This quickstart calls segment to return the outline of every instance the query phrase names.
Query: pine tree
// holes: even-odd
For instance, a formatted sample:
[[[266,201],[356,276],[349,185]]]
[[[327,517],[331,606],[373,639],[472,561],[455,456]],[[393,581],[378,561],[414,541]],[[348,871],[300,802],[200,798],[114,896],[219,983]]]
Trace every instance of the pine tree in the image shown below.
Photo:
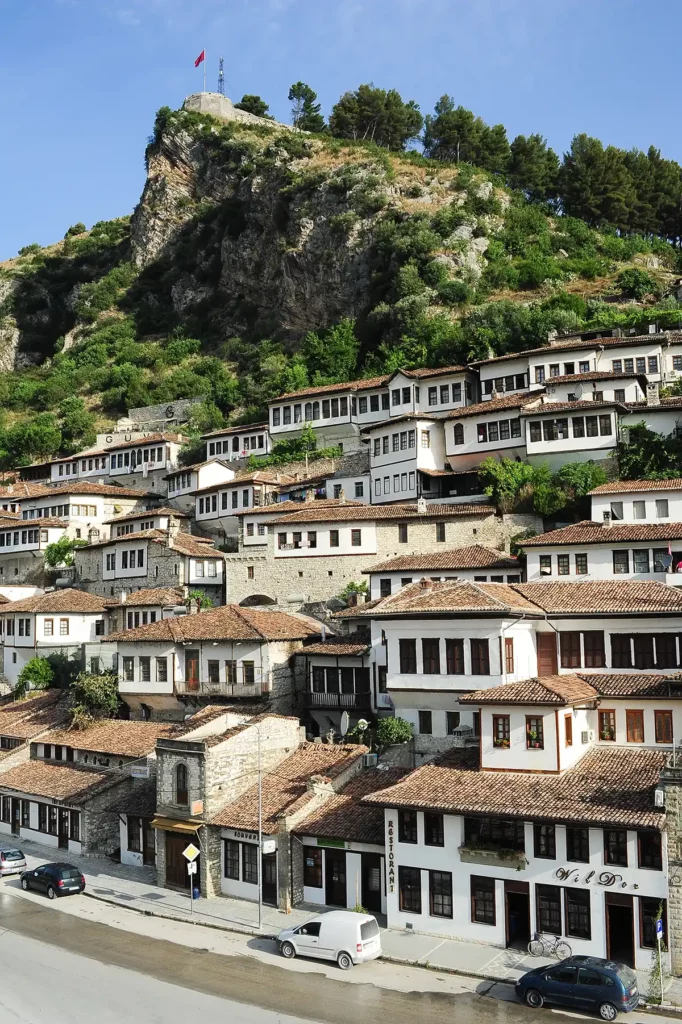
[[[319,133],[323,132],[326,126],[321,110],[321,104],[316,103],[317,95],[310,86],[300,81],[291,86],[287,97],[292,104],[292,122],[297,129],[310,132]]]
[[[520,135],[515,138],[511,144],[507,177],[510,187],[522,191],[529,201],[539,203],[551,202],[557,198],[560,165],[558,156],[547,144],[545,139],[540,134],[534,134],[527,137]]]
[[[274,120],[274,117],[268,113],[269,107],[260,96],[252,94],[245,94],[239,102],[234,105],[236,108],[266,119]]]
[[[403,150],[409,141],[418,136],[423,124],[423,119],[417,104],[412,100],[404,102],[396,90],[385,91],[370,84],[360,85],[356,92],[346,92],[333,107],[329,120],[329,128],[332,135],[342,138],[371,140],[381,146],[394,150]]]

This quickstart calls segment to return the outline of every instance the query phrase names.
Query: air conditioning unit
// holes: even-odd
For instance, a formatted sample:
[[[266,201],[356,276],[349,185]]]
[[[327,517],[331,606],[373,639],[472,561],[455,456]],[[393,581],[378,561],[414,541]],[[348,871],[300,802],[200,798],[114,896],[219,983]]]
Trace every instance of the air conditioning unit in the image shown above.
[[[669,371],[664,373],[664,381],[675,381],[677,378],[677,374],[675,370]]]
[[[378,762],[378,753],[369,753],[363,755],[362,761],[363,767],[368,768],[372,768],[377,766]]]
[[[589,730],[589,735],[588,733],[589,738],[589,742],[595,742],[596,738],[596,735],[595,730]]]
[[[588,743],[589,739],[589,734],[587,730],[581,732],[581,741],[582,745],[586,745]]]
[[[665,792],[663,789],[657,788],[654,793],[655,803],[656,808],[663,808],[665,805]]]

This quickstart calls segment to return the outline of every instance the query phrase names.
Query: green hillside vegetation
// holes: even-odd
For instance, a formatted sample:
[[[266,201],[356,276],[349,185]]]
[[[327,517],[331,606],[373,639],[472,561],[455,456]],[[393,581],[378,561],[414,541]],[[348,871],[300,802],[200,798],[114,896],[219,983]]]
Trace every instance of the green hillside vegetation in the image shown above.
[[[238,180],[260,176],[276,186],[277,206],[273,213],[282,249],[295,244],[291,217],[320,216],[319,197],[326,197],[330,246],[346,245],[366,251],[371,288],[366,308],[359,314],[297,337],[268,326],[220,289],[220,241],[226,233],[237,239],[245,229],[246,211],[241,200],[187,202],[182,229],[170,252],[139,271],[132,261],[129,217],[98,223],[88,233],[75,224],[60,243],[45,249],[31,244],[0,269],[0,334],[19,328],[22,348],[36,363],[0,377],[0,469],[79,449],[129,407],[201,396],[191,432],[262,418],[268,400],[283,391],[390,371],[402,366],[447,365],[544,344],[550,330],[638,326],[651,320],[676,329],[682,315],[677,300],[662,297],[680,266],[676,229],[655,221],[665,206],[660,188],[657,211],[647,218],[607,221],[606,203],[578,188],[578,155],[585,150],[576,143],[563,165],[534,139],[508,144],[505,135],[442,100],[424,130],[425,156],[403,149],[422,127],[418,108],[386,93],[377,109],[369,86],[341,99],[322,133],[306,136],[265,125],[226,124],[201,114],[160,109],[146,154],[149,160],[175,135],[189,135],[212,161]],[[200,282],[208,296],[178,312],[172,303],[172,287],[187,273]],[[319,127],[319,110],[303,82],[291,87],[296,116]],[[630,155],[620,162],[638,168],[642,161]],[[236,320],[245,325],[236,337],[230,327]],[[560,213],[562,208],[578,211],[585,219]]]

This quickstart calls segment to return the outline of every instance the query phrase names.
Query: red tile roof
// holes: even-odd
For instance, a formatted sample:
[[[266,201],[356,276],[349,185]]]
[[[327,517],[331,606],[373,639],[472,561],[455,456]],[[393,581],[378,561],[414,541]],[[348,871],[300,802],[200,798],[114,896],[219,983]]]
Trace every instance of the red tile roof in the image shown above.
[[[424,518],[446,519],[461,516],[489,516],[495,514],[495,507],[488,505],[450,504],[432,503],[420,510],[418,504],[374,505],[348,502],[344,504],[339,502],[334,506],[327,502],[321,507],[323,502],[313,501],[304,503],[304,508],[298,512],[290,514],[277,521],[277,526],[302,522],[323,522],[397,520]]]
[[[121,778],[102,771],[80,767],[55,764],[33,759],[0,774],[0,790],[28,794],[28,795],[62,800],[69,804],[80,804],[85,802],[102,788],[106,788],[116,782],[120,782]]]
[[[527,417],[539,415],[552,414],[560,412],[579,412],[588,413],[595,410],[617,407],[623,409],[623,404],[614,400],[595,401],[591,400],[582,400],[573,402],[549,401],[544,403],[528,404],[521,410],[521,416]]]
[[[220,436],[238,433],[247,433],[256,432],[268,429],[269,424],[267,421],[258,423],[249,423],[220,428],[216,430],[202,434],[201,440],[215,438]]]
[[[589,677],[567,674],[527,679],[473,692],[460,697],[459,702],[463,704],[481,705],[485,704],[562,705],[570,705],[587,701],[594,701],[598,695],[597,689],[587,681]]]
[[[545,393],[541,390],[533,392],[524,392],[510,394],[497,398],[467,406],[448,412],[444,418],[448,419],[459,419],[472,416],[491,414],[501,411],[518,409]]]
[[[405,586],[399,591],[378,601],[359,606],[354,610],[358,616],[378,617],[430,613],[450,613],[507,615],[522,612],[528,615],[541,617],[542,612],[538,605],[528,600],[518,589],[518,585],[478,583],[462,580],[439,582],[424,579]]]
[[[329,798],[324,804],[299,823],[293,831],[300,835],[342,839],[348,842],[369,843],[383,846],[385,842],[384,808],[371,806],[362,802],[364,797],[394,784],[405,777],[407,769],[394,768],[376,768],[362,771],[345,786],[342,791]]]
[[[308,789],[308,783],[312,776],[319,775],[328,780],[333,780],[346,770],[366,752],[368,748],[360,745],[333,745],[304,743],[294,753],[262,777],[262,810],[263,832],[270,835],[278,829],[277,817],[283,813],[289,814],[302,811],[313,795]],[[257,786],[253,786],[242,796],[225,807],[208,824],[229,828],[253,830],[258,828],[258,815]]]
[[[269,404],[289,399],[294,399],[321,394],[344,392],[356,392],[381,387],[386,384],[389,379],[389,375],[382,375],[353,381],[326,385],[311,386],[297,391],[283,394],[272,400]]]
[[[349,506],[367,508],[366,503],[351,500],[331,499],[316,499],[312,501],[299,501],[289,500],[281,502],[273,502],[266,505],[233,512],[232,514],[238,517],[271,514],[285,515],[296,512],[304,512],[312,505],[323,508],[332,508]]]
[[[175,731],[175,725],[158,722],[115,720],[106,720],[94,724],[84,730],[70,729],[61,729],[48,734],[42,738],[41,742],[68,746],[78,750],[89,751],[124,757],[140,758],[152,753],[159,738],[171,736]]]
[[[523,548],[565,545],[606,544],[610,545],[616,542],[659,542],[682,539],[682,523],[667,523],[653,524],[612,521],[609,526],[590,520],[585,521],[519,541]]]
[[[682,676],[666,676],[637,672],[630,674],[622,674],[614,673],[608,674],[580,675],[584,680],[589,682],[597,691],[599,696],[611,699],[618,698],[655,699],[678,697],[682,696]]]
[[[170,516],[185,519],[189,518],[187,514],[174,508],[167,506],[160,507],[126,514],[114,517],[104,521],[104,525],[115,524],[153,517],[164,516]]]
[[[359,656],[367,654],[371,648],[371,642],[370,629],[359,629],[354,632],[345,636],[331,637],[322,642],[304,646],[298,653],[299,655],[332,656],[336,657],[347,656]]]
[[[276,611],[262,611],[237,605],[226,605],[196,614],[162,620],[132,629],[112,634],[106,640],[110,642],[166,642],[177,643],[205,640],[235,640],[272,641],[301,640],[318,635],[319,631],[310,619]]]
[[[561,774],[546,775],[518,772],[513,774],[480,770],[478,749],[455,749],[437,760],[421,767],[396,784],[364,798],[367,803],[380,806],[431,809],[446,813],[485,815],[573,824],[577,823],[599,827],[642,828],[662,828],[666,812],[654,806],[654,792],[667,756],[663,751],[635,750],[620,747],[616,749],[597,748],[590,751],[574,766]]]
[[[25,484],[21,483],[12,485],[14,489],[10,494],[5,487],[2,497],[21,499],[26,497],[35,498],[39,497],[67,495],[71,496],[90,495],[97,496],[145,499],[158,499],[159,495],[153,492],[122,486],[100,483],[88,480],[83,481],[73,480],[52,485],[48,484]],[[19,494],[19,488],[30,487],[31,494]]]
[[[184,591],[182,587],[174,588],[169,587],[165,588],[145,588],[127,593],[124,601],[121,594],[116,597],[103,599],[104,605],[111,610],[117,608],[167,606],[176,605],[184,603]]]
[[[590,491],[588,495],[614,494],[632,491],[639,492],[673,490],[682,490],[682,478],[650,480],[624,480],[612,481],[601,485]]]
[[[106,609],[102,598],[83,591],[71,588],[67,588],[11,602],[10,606],[4,609],[4,614],[13,614],[17,612],[50,613],[68,612],[92,614],[103,613]]]
[[[486,547],[482,545],[472,545],[472,546],[436,552],[401,556],[378,563],[362,571],[366,573],[375,573],[395,571],[432,571],[442,569],[446,570],[487,568],[494,569],[520,569],[520,564],[517,558]]]
[[[602,381],[600,380],[613,381],[646,379],[646,375],[642,374],[608,371],[589,371],[591,372],[546,377],[543,385],[548,386],[559,383],[579,383],[583,381]]]
[[[273,470],[257,470],[238,474],[234,478],[196,489],[190,492],[193,495],[200,495],[227,488],[236,488],[246,483],[267,483],[277,485],[288,486],[297,482],[295,477],[290,475]],[[226,511],[228,515],[232,514],[232,510]]]

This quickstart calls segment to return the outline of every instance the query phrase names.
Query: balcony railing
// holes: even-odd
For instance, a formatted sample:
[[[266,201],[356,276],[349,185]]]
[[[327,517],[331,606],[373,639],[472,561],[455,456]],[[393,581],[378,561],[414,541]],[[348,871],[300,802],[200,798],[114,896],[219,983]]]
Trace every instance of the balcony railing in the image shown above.
[[[314,708],[367,709],[371,708],[371,692],[349,693],[343,693],[307,692],[307,703],[309,707]]]
[[[216,695],[246,698],[253,697],[258,697],[267,690],[266,683],[257,677],[253,684],[238,682],[234,683],[224,681],[192,680],[175,680],[175,693],[182,695],[207,696]]]

